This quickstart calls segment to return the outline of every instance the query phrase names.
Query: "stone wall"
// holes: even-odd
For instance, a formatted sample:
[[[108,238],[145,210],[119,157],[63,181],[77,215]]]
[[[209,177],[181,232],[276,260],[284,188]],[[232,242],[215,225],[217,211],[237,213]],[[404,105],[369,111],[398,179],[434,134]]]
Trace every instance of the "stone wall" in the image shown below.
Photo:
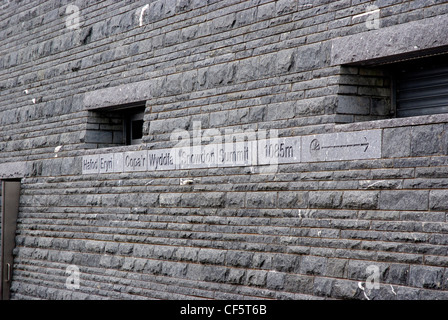
[[[12,287],[12,299],[79,299],[108,298],[131,299],[158,298],[166,299],[197,298],[233,299],[252,298],[299,299],[448,299],[447,148],[447,115],[391,120],[390,80],[383,70],[333,64],[332,40],[368,31],[365,12],[369,1],[233,0],[161,0],[157,1],[38,1],[6,2],[0,9],[0,126],[0,163],[23,163],[14,175],[23,175]],[[197,132],[216,144],[225,134],[243,132],[250,141],[263,139],[263,133],[297,141],[301,158],[276,163],[273,171],[258,162],[243,165],[186,167],[163,170],[116,170],[105,172],[85,170],[84,160],[100,155],[119,155],[177,147],[179,135],[197,138]],[[139,146],[115,146],[114,140],[102,140],[98,129],[102,122],[96,111],[100,108],[146,100],[143,144]],[[381,12],[381,31],[436,17],[446,19],[448,7],[444,1],[375,1]],[[80,288],[67,288],[67,268],[75,265],[80,271]],[[323,149],[322,141],[335,150],[323,155],[312,153]],[[320,140],[320,148],[310,148],[313,140]],[[367,288],[371,278],[379,287]],[[1,178],[9,177],[4,169]]]
[[[2,208],[2,187],[3,187],[1,183],[0,184],[0,208]],[[1,240],[2,232],[2,220],[0,215],[0,238]],[[0,240],[0,251],[1,253],[2,244]],[[2,261],[1,255],[0,254],[0,264]]]

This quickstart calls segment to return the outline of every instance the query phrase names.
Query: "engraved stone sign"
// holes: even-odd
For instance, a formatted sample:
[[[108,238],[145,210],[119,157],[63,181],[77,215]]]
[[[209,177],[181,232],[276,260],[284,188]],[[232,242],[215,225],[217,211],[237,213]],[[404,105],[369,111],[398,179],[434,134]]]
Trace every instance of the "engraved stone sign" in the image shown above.
[[[301,152],[300,147],[301,137],[289,137],[287,138],[275,138],[260,140],[258,142],[258,164],[261,165],[289,163],[297,163],[301,161]]]
[[[82,159],[82,173],[85,174],[92,174],[99,173],[100,164],[99,163],[99,155],[87,155],[89,156],[84,156]]]
[[[114,154],[107,154],[103,155],[99,155],[99,173],[109,173],[114,172]]]
[[[164,170],[209,168],[259,165],[261,172],[276,172],[278,164],[292,163],[351,160],[381,158],[382,129],[351,132],[340,132],[307,136],[264,139],[256,141],[242,141],[230,143],[180,147],[169,149],[148,150],[85,156],[82,159],[82,174],[134,172]]]
[[[140,171],[146,171],[148,168],[148,152],[146,151],[135,151],[131,152],[125,152],[123,156],[123,171],[125,172]]]
[[[120,173],[124,171],[124,168],[123,153],[114,153],[113,155],[113,159],[114,163],[113,165],[114,167],[114,171],[112,172],[119,173]]]
[[[148,150],[148,170],[171,170],[176,169],[175,160],[175,149],[161,149],[157,150]]]
[[[218,166],[223,167],[241,166],[245,166],[256,165],[257,160],[256,157],[256,141],[240,141],[242,142],[229,143],[225,143],[218,145],[217,151],[218,159]]]
[[[382,137],[381,130],[365,130],[367,131],[346,132],[342,132],[309,136],[302,137],[302,161],[307,162],[332,161],[347,160],[370,159],[381,158],[381,141]]]
[[[181,169],[203,168],[212,167],[217,167],[218,160],[217,153],[218,148],[216,144],[209,144],[211,145],[206,145],[187,147],[183,147],[177,148],[175,152],[176,156],[175,158],[176,168]]]

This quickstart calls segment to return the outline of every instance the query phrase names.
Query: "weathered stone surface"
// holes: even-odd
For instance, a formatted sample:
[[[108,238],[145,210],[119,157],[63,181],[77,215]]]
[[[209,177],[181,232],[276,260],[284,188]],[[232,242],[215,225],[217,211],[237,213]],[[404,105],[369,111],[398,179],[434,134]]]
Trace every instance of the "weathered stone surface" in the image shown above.
[[[117,87],[102,89],[86,93],[84,97],[84,104],[86,108],[90,110],[95,109],[107,107],[111,105],[118,105],[147,100],[151,97],[150,94],[150,89],[152,84],[152,80],[148,80],[135,83],[122,85]]]
[[[429,194],[429,209],[431,210],[440,211],[444,211],[448,210],[448,192],[445,190],[431,190]]]
[[[313,275],[323,275],[326,273],[327,265],[327,259],[323,257],[305,256],[301,259],[300,267],[300,271],[302,274]]]
[[[268,272],[267,276],[266,283],[267,288],[274,290],[281,290],[284,288],[285,274],[280,273],[273,271],[272,272]]]
[[[310,208],[335,208],[339,207],[342,201],[342,192],[330,191],[318,191],[314,192],[310,192],[309,195],[309,204]]]
[[[443,41],[441,35],[446,33],[446,26],[442,23],[446,18],[445,14],[440,16],[399,25],[392,26],[335,39],[332,43],[332,64],[336,65],[368,61],[380,60],[386,57],[397,56],[408,54],[409,55],[422,50],[434,48],[434,42],[438,42],[436,48],[448,44]],[[410,32],[419,35],[411,38],[407,37]]]
[[[401,128],[385,129],[383,132],[383,143],[382,148],[383,156],[388,158],[397,157],[409,157],[411,153],[411,129],[404,127],[406,128]]]
[[[379,192],[354,191],[347,192],[347,191],[343,193],[342,207],[350,209],[377,209],[378,205]]]
[[[381,191],[380,195],[379,204],[379,209],[398,210],[428,210],[428,199],[429,191],[404,191]]]
[[[14,264],[11,299],[297,299],[357,299],[361,300],[446,299],[448,290],[447,245],[448,114],[396,118],[392,88],[395,74],[391,65],[361,66],[373,62],[386,62],[422,54],[431,56],[446,44],[446,4],[441,1],[377,1],[381,27],[367,32],[367,2],[271,0],[255,1],[175,0],[148,1],[148,5],[134,1],[114,1],[111,5],[71,3],[79,8],[80,25],[75,27],[66,2],[32,1],[3,1],[0,7],[0,127],[0,179],[22,179]],[[126,110],[115,112],[118,107],[145,105],[142,144],[125,146]],[[80,268],[80,289],[67,289],[68,266]],[[373,266],[378,267],[379,289],[365,288]],[[215,153],[215,159],[201,159],[203,151]],[[224,145],[228,158],[221,158]],[[200,143],[206,148],[194,150]]]
[[[314,281],[314,289],[313,293],[318,296],[330,297],[331,293],[334,283],[335,280],[326,278],[320,278],[316,277]]]
[[[442,147],[444,143],[443,129],[444,129],[443,125],[434,125],[432,126],[417,126],[412,128],[411,151],[411,156],[424,156],[438,154],[442,154]]]
[[[27,163],[25,162],[11,162],[7,163],[4,163],[0,164],[0,178],[5,179],[17,178],[21,178],[27,175]]]
[[[439,290],[443,288],[444,273],[445,269],[443,268],[432,267],[424,266],[411,266],[410,270],[409,279],[409,284],[414,287],[426,288],[429,289],[437,289]]]

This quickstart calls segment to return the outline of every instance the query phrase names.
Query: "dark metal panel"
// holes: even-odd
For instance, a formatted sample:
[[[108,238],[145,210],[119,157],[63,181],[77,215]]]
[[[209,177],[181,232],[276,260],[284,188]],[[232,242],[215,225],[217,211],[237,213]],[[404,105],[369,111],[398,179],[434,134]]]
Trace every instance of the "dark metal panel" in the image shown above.
[[[397,82],[397,115],[402,117],[444,113],[448,113],[448,66],[431,67],[425,66],[414,70],[401,72]]]
[[[2,181],[2,199],[1,222],[2,226],[1,241],[1,284],[0,291],[2,300],[9,300],[10,296],[10,287],[12,279],[13,265],[13,250],[15,246],[15,240],[16,226],[19,206],[20,188],[20,181]]]

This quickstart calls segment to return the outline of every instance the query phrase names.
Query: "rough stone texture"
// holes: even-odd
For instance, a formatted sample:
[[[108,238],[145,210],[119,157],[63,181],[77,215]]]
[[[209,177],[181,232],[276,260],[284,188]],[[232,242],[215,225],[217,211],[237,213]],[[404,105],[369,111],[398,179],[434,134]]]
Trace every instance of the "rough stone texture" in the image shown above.
[[[366,62],[371,60],[380,59],[386,56],[398,59],[396,56],[413,53],[419,50],[435,50],[448,44],[446,40],[440,41],[443,37],[440,36],[448,31],[444,23],[448,17],[444,15],[434,17],[410,22],[406,24],[391,26],[374,30],[337,39],[333,41],[332,59],[332,63],[336,65],[358,62]],[[415,36],[409,37],[410,32]]]
[[[341,67],[339,63],[389,57],[385,55],[428,49],[446,44],[447,3],[439,1],[377,1],[381,11],[381,30],[366,30],[365,18],[366,1],[218,0],[157,0],[142,14],[143,1],[79,1],[81,28],[70,29],[67,1],[2,1],[0,16],[0,179],[22,177],[12,288],[12,299],[256,299],[385,299],[448,299],[448,207],[446,199],[448,184],[448,115],[436,115],[402,119],[387,119],[391,116],[390,78],[383,68]],[[166,150],[189,138],[203,137],[206,143],[220,139],[227,132],[265,139],[277,129],[279,138],[308,137],[337,132],[355,136],[376,128],[374,158],[351,157],[296,161],[269,166],[244,166],[108,172],[84,171],[82,160],[112,154],[138,154],[143,150]],[[143,145],[122,146],[117,120],[90,110],[141,101],[146,103]],[[67,266],[74,265],[80,269],[80,289],[66,288]],[[368,270],[378,270],[380,289],[361,290],[373,272]]]
[[[2,193],[3,195],[2,190],[2,183],[0,183],[0,209],[2,205]],[[0,238],[1,240],[2,231],[2,220],[0,215]],[[0,240],[0,251],[2,247],[2,244]]]

